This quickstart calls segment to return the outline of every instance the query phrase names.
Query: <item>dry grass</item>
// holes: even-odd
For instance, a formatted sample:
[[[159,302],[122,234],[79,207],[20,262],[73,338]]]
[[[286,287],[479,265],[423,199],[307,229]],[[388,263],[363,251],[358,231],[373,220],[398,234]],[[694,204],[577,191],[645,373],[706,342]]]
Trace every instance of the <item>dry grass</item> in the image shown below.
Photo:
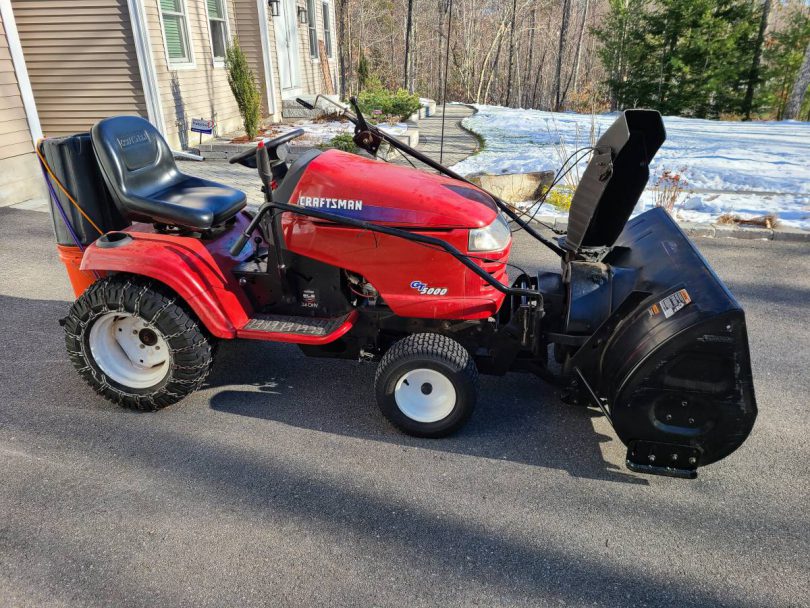
[[[672,216],[677,203],[687,184],[687,182],[681,174],[665,168],[657,178],[653,190],[653,201],[655,206],[663,208]]]
[[[768,214],[747,219],[744,219],[736,215],[730,213],[726,213],[717,218],[716,224],[729,225],[741,225],[761,227],[769,229],[777,228],[779,224],[778,218],[773,214]]]

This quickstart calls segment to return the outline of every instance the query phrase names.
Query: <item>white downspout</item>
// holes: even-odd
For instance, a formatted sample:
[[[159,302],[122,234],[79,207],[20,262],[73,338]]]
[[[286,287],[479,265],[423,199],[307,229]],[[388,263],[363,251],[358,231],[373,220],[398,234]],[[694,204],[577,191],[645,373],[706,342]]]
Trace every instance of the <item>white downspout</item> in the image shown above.
[[[268,112],[275,121],[277,110],[274,94],[275,84],[273,80],[272,64],[271,60],[270,51],[269,29],[268,24],[267,0],[257,0],[257,5],[259,21],[265,84],[266,94],[268,101]]]
[[[142,0],[127,0],[132,31],[147,110],[149,120],[164,137],[166,133],[164,118],[155,66],[151,50],[147,20]]]
[[[33,92],[30,82],[15,19],[13,14],[10,0],[0,0],[0,10],[12,61],[23,103],[29,129],[34,146],[43,136]]]

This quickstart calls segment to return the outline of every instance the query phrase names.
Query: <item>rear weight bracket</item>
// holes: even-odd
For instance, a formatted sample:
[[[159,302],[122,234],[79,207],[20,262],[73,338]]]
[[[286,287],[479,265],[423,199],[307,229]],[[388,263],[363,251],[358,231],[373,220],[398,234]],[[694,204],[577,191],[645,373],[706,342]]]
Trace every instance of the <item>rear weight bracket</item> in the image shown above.
[[[690,446],[654,442],[639,440],[629,442],[626,460],[626,464],[629,469],[636,472],[688,479],[693,479],[697,477],[697,468],[700,463],[700,450]]]

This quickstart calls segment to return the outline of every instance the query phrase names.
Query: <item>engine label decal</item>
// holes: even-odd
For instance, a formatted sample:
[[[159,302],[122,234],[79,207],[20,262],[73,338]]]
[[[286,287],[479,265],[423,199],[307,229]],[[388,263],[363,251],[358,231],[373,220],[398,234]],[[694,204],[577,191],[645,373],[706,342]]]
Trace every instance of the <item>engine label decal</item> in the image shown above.
[[[651,306],[648,310],[650,317],[663,313],[664,317],[668,319],[676,313],[692,302],[691,298],[685,288],[681,289]]]
[[[443,296],[447,294],[448,288],[431,287],[425,283],[417,280],[410,283],[410,288],[417,290],[420,294],[424,295]]]

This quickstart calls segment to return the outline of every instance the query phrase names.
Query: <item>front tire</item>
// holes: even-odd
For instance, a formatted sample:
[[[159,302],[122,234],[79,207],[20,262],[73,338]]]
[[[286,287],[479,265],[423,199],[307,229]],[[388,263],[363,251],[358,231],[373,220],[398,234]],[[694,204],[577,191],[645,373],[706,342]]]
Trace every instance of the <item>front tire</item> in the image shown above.
[[[152,412],[177,402],[201,386],[210,371],[212,360],[212,345],[197,320],[177,302],[175,297],[159,284],[140,278],[113,276],[97,281],[83,293],[72,306],[64,324],[67,349],[72,362],[84,380],[99,394],[123,407]]]
[[[413,436],[433,438],[445,436],[454,432],[463,425],[470,416],[476,403],[478,390],[478,373],[474,362],[468,351],[460,344],[447,336],[431,333],[422,333],[409,336],[395,343],[387,352],[380,363],[375,376],[375,389],[379,407],[388,420],[405,433]]]

